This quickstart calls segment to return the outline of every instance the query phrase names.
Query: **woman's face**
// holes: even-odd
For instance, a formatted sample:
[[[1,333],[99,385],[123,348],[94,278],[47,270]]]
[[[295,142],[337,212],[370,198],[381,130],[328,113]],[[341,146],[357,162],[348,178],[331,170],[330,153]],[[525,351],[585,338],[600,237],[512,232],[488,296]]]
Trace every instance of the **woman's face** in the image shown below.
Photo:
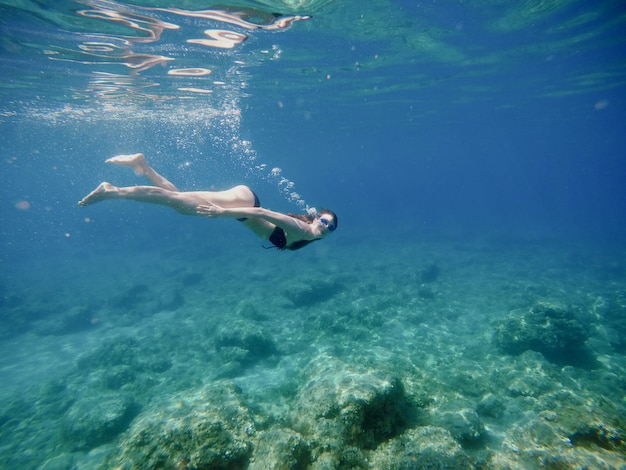
[[[323,227],[325,231],[332,232],[335,230],[337,225],[335,219],[331,214],[325,213],[321,213],[318,217],[317,219],[319,224]]]

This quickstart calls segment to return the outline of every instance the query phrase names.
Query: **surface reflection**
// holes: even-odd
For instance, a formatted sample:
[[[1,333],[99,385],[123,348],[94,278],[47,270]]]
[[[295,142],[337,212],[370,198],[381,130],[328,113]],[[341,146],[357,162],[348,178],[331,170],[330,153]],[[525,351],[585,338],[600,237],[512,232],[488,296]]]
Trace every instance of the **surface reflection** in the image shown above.
[[[211,39],[187,39],[187,43],[225,49],[230,49],[246,40],[247,36],[243,34],[225,30],[219,30],[215,29],[213,30],[207,30],[203,33]]]
[[[222,6],[218,8],[196,11],[177,8],[146,7],[105,0],[79,0],[85,8],[77,9],[76,14],[85,19],[80,28],[91,27],[92,31],[72,33],[77,46],[52,46],[45,52],[51,60],[70,62],[93,66],[99,70],[90,70],[93,76],[86,91],[99,100],[104,99],[119,98],[132,90],[132,98],[154,99],[155,95],[145,93],[146,83],[132,78],[157,66],[167,69],[166,73],[156,71],[151,73],[150,88],[161,85],[161,100],[167,100],[166,90],[208,95],[213,91],[212,87],[229,83],[230,78],[239,74],[232,74],[233,65],[240,66],[246,63],[239,57],[224,65],[224,58],[219,56],[219,51],[227,52],[243,44],[254,30],[278,31],[290,27],[294,22],[308,20],[311,16],[283,15],[245,7]],[[163,80],[179,80],[174,84]],[[208,74],[218,75],[208,80]],[[131,78],[120,80],[123,75]]]
[[[188,11],[177,9],[158,9],[180,15],[217,21],[234,25],[251,30],[257,29],[276,30],[288,28],[293,22],[310,19],[312,17],[307,15],[303,16],[299,15],[289,16],[272,13],[268,13],[249,8],[234,8],[224,7],[221,10],[217,9],[198,11]]]
[[[145,33],[145,37],[139,36],[132,36],[132,42],[154,42],[160,39],[163,31],[169,29],[179,29],[178,25],[165,22],[149,16],[140,14],[127,10],[128,6],[108,1],[95,1],[91,2],[84,2],[93,7],[88,10],[78,10],[76,13],[87,18],[104,20],[113,22],[141,33]]]

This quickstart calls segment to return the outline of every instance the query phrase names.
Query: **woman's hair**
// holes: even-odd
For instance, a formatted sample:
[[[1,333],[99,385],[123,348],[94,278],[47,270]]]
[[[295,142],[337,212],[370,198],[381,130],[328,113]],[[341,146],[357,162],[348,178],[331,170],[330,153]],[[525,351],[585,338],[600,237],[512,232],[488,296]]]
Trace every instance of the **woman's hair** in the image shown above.
[[[308,214],[304,214],[288,213],[287,215],[310,224],[314,221],[316,217],[319,217],[324,214],[327,214],[333,217],[335,228],[338,224],[338,219],[336,214],[332,211],[327,209],[320,209],[315,216]]]

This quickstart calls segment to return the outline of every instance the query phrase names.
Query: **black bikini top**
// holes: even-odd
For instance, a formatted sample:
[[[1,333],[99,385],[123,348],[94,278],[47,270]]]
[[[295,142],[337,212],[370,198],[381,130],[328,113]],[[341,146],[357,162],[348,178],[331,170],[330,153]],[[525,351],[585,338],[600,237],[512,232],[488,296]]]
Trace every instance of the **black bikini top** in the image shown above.
[[[269,240],[271,243],[279,249],[282,250],[288,249],[294,251],[304,247],[313,242],[320,239],[308,240],[301,240],[293,243],[289,246],[287,246],[287,241],[284,230],[277,226],[270,235]]]

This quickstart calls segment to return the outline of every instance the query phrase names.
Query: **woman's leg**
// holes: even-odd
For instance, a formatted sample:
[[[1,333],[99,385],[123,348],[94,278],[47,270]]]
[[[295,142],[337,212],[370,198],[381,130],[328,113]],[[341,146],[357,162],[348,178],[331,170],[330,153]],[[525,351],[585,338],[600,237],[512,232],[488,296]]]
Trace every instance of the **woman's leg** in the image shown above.
[[[144,176],[156,186],[117,187],[107,182],[103,182],[94,190],[81,200],[78,204],[84,207],[104,200],[115,199],[126,199],[167,206],[183,214],[190,215],[197,215],[197,206],[209,202],[225,207],[256,207],[260,206],[258,199],[252,190],[246,186],[240,185],[225,191],[213,192],[203,191],[181,192],[170,182],[149,166],[142,153],[129,155],[120,155],[106,160],[106,162],[132,168],[136,174]]]
[[[137,175],[141,175],[145,177],[157,187],[170,191],[178,191],[177,187],[165,178],[159,174],[147,163],[143,154],[138,152],[137,154],[116,156],[106,160],[106,163],[110,163],[129,167],[133,169]]]
[[[197,206],[207,201],[203,198],[198,196],[202,193],[183,193],[174,191],[170,191],[159,187],[147,186],[117,187],[107,182],[103,182],[94,190],[90,193],[77,204],[82,207],[106,200],[115,199],[135,200],[136,201],[167,206],[183,214],[192,215],[197,215]]]
[[[225,207],[254,207],[258,205],[258,200],[253,192],[246,186],[240,185],[225,191],[216,192],[200,191],[184,192],[170,191],[159,187],[147,186],[117,187],[107,182],[103,182],[77,204],[84,207],[102,201],[112,199],[124,199],[167,206],[183,214],[190,215],[197,215],[197,207],[202,204],[212,203]]]

